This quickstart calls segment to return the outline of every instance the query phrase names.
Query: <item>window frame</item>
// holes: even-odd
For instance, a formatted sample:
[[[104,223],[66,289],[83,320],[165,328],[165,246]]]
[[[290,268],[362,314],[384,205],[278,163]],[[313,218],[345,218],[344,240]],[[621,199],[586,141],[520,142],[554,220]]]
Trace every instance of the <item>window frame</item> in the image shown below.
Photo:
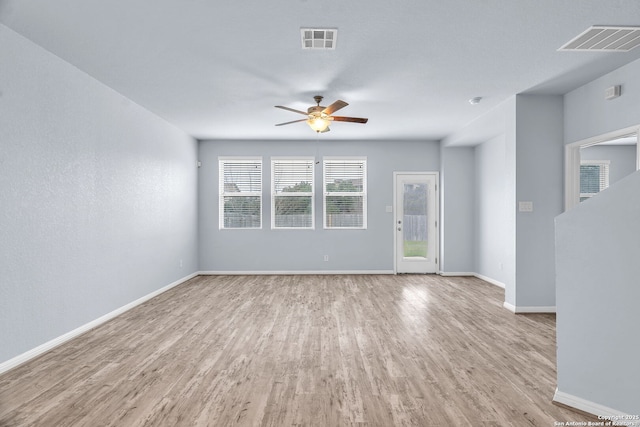
[[[219,206],[218,212],[219,220],[219,230],[253,230],[262,229],[263,221],[263,199],[262,195],[264,182],[263,175],[263,161],[262,157],[248,156],[218,156],[219,188],[219,196],[218,200]],[[225,203],[225,197],[259,197],[259,226],[255,227],[225,227],[225,213],[224,209]],[[259,175],[260,179],[259,186],[259,191],[237,192],[229,192],[225,191],[225,164],[234,164],[249,163],[255,163],[259,168]]]
[[[329,230],[366,230],[368,225],[368,220],[367,207],[368,203],[367,176],[367,157],[359,156],[332,156],[323,158],[323,186],[322,190],[323,198],[323,228]],[[327,225],[327,196],[362,196],[362,226],[351,226],[347,227],[331,226]],[[360,161],[362,169],[362,192],[327,192],[327,164],[334,163],[354,163]]]
[[[271,229],[278,230],[315,230],[315,190],[316,186],[315,181],[315,157],[302,156],[290,157],[271,157]],[[311,203],[311,226],[307,227],[297,227],[293,226],[285,227],[276,225],[276,197],[310,197]],[[311,170],[311,192],[283,192],[277,193],[276,188],[276,163],[290,163],[307,164]]]

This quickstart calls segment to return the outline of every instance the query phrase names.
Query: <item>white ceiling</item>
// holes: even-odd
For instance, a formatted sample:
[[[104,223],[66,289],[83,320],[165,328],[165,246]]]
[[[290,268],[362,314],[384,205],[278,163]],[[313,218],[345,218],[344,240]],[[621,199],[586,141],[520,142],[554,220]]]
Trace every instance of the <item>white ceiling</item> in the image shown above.
[[[0,22],[197,138],[202,139],[308,139],[317,137],[304,122],[280,127],[273,124],[302,118],[294,113],[273,108],[276,104],[304,110],[313,103],[312,95],[324,95],[324,106],[340,98],[350,103],[339,115],[369,117],[369,124],[333,123],[331,132],[319,136],[326,139],[405,139],[438,140],[451,134],[516,93],[563,93],[640,57],[640,47],[628,53],[558,52],[559,47],[592,25],[640,25],[640,0],[327,0],[315,3],[309,0],[55,0],[0,0]],[[336,51],[301,50],[300,27],[322,27],[339,28]],[[470,106],[467,99],[482,96],[482,103]]]

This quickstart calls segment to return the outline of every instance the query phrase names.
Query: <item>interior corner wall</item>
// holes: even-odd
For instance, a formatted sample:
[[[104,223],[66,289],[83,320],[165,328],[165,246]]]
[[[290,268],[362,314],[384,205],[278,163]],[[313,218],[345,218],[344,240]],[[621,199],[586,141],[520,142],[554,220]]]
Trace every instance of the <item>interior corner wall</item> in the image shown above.
[[[393,172],[439,171],[439,143],[432,141],[337,141],[311,135],[308,141],[199,141],[199,158],[202,163],[199,173],[200,270],[206,272],[351,272],[392,272],[394,268],[394,234],[393,213],[387,211],[387,206],[393,206]],[[366,230],[323,230],[322,211],[322,159],[326,156],[363,156],[367,158],[367,203],[368,225]],[[270,188],[271,178],[271,156],[303,156],[316,158],[315,230],[271,230],[271,211]],[[262,202],[263,224],[261,229],[234,229],[220,230],[218,224],[219,200],[218,177],[218,156],[260,156],[263,162],[263,179]],[[329,261],[323,261],[326,254]]]
[[[445,194],[450,195],[447,176],[450,171],[457,169],[455,151],[446,151],[462,146],[473,151],[472,164],[468,171],[457,172],[463,174],[473,171],[471,179],[472,203],[470,211],[472,219],[471,238],[472,272],[505,286],[505,303],[515,308],[516,264],[516,214],[515,210],[516,190],[516,97],[513,96],[465,127],[455,134],[448,136],[442,143]],[[446,269],[450,271],[447,259],[454,249],[449,246],[449,239],[445,235],[444,252]],[[450,229],[445,222],[445,231]],[[445,195],[445,208],[447,200]]]
[[[555,307],[555,267],[554,218],[563,211],[564,154],[563,141],[563,97],[554,95],[517,95],[516,100],[516,202],[533,202],[533,212],[521,212],[515,205],[516,215],[516,309],[544,308],[550,310]]]
[[[441,233],[440,247],[441,257],[440,270],[444,273],[460,273],[467,274],[475,272],[474,262],[475,242],[474,224],[475,212],[475,155],[473,147],[448,147],[440,146],[441,180]]]
[[[516,260],[515,247],[515,213],[516,123],[516,100],[515,96],[508,99],[455,134],[448,137],[442,142],[444,172],[445,176],[445,193],[448,194],[446,177],[450,168],[457,169],[455,157],[446,153],[462,144],[472,151],[472,164],[466,172],[457,172],[463,174],[472,171],[471,184],[471,239],[472,272],[505,287],[505,303],[515,306],[515,264]],[[447,248],[448,238],[445,242],[445,255],[449,256],[451,248]],[[446,231],[450,228],[445,223]]]
[[[0,352],[0,364],[47,343],[197,271],[197,142],[181,131],[4,26],[0,25],[0,181]]]
[[[507,164],[505,135],[499,135],[475,147],[475,195],[475,246],[474,250],[475,258],[475,272],[483,276],[504,284],[508,282],[507,267],[508,269],[509,229],[504,225],[508,224],[508,211],[511,205],[507,197]]]
[[[506,205],[505,210],[505,221],[504,225],[505,239],[505,271],[504,275],[505,279],[505,304],[515,309],[516,305],[516,278],[517,256],[516,248],[517,236],[517,220],[516,216],[517,192],[517,148],[517,96],[513,96],[508,102],[508,108],[505,109],[504,125],[505,149],[505,201]]]

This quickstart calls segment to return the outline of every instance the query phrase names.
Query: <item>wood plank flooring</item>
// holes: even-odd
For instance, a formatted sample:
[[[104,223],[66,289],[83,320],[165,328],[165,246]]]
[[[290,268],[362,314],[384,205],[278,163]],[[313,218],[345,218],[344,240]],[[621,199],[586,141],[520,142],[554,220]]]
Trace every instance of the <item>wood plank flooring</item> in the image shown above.
[[[199,276],[97,328],[0,377],[0,426],[409,426],[553,426],[555,421],[585,421],[591,419],[551,404],[555,383],[555,315],[515,315],[502,308],[504,290],[474,278],[447,278],[430,275],[349,275],[341,276]]]

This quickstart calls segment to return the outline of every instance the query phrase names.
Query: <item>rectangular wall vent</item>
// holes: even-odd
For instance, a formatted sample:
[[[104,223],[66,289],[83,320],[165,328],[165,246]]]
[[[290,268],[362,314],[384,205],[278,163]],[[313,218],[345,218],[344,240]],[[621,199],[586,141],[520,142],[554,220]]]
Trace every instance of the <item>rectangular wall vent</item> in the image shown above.
[[[336,46],[337,38],[337,29],[305,28],[301,28],[302,44],[302,49],[311,49],[334,50]]]
[[[592,26],[557,50],[560,51],[595,51],[618,52],[626,52],[640,45],[640,27],[604,26]]]

